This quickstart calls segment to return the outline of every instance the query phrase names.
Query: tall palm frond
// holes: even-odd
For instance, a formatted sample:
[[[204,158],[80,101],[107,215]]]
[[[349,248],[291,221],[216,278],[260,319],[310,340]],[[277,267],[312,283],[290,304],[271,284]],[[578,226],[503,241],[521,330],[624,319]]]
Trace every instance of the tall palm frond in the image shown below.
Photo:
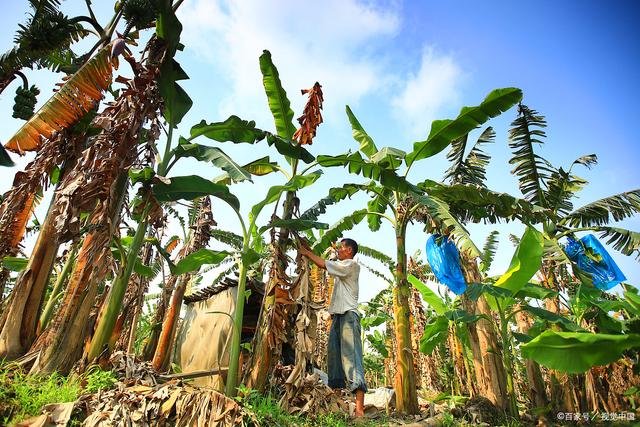
[[[370,258],[380,262],[389,268],[390,271],[395,271],[396,264],[392,258],[385,254],[375,249],[368,246],[363,245],[359,245],[358,252],[362,256]]]
[[[576,164],[582,165],[590,169],[593,165],[597,164],[598,159],[596,154],[588,154],[590,155],[585,155],[580,157],[573,162],[571,166],[570,171]]]
[[[60,49],[67,48],[74,42],[76,42],[88,34],[87,30],[74,20],[69,18],[58,10],[51,10],[38,13],[34,12],[25,24],[18,24],[19,28],[14,39],[14,41],[19,47],[29,53],[33,59],[37,60],[42,55]]]
[[[176,219],[179,223],[183,232],[184,241],[185,239],[186,241],[186,233],[187,235],[186,228],[186,222],[180,213],[170,205],[165,205],[164,207],[168,213]]]
[[[386,275],[385,273],[378,270],[365,263],[361,262],[359,262],[359,264],[372,274],[382,279],[389,284],[393,284],[393,278],[388,276],[388,272]]]
[[[45,13],[53,13],[57,11],[62,1],[63,0],[29,0],[29,4],[34,11],[34,14]]]
[[[575,227],[580,226],[584,227],[589,226],[597,226],[607,224],[612,220],[617,221],[627,218],[640,213],[640,189],[625,192],[598,200],[575,210],[567,215],[560,223]]]
[[[231,274],[237,271],[238,267],[237,263],[234,263],[227,268],[219,273],[212,281],[209,286],[213,286],[218,284],[219,283],[225,278]]]
[[[606,243],[612,245],[615,249],[628,256],[636,254],[636,260],[640,261],[640,233],[631,231],[630,230],[614,227],[597,227],[601,238],[608,238]]]
[[[432,221],[436,223],[441,233],[453,237],[458,248],[462,251],[467,252],[472,257],[479,257],[481,253],[471,238],[469,233],[462,223],[453,215],[449,206],[447,203],[435,197],[413,194],[412,196],[415,202],[419,203],[423,208],[420,214],[416,215],[416,219],[426,224]]]
[[[243,240],[242,236],[226,230],[217,229],[213,229],[210,233],[212,238],[220,242],[228,245],[232,247],[237,250],[241,250],[242,248]]]
[[[25,24],[19,24],[19,28],[14,39],[16,46],[4,54],[0,56],[0,80],[11,80],[13,75],[21,69],[35,65],[39,68],[48,67],[43,61],[47,57],[64,51],[68,51],[71,44],[86,36],[88,32],[80,24],[76,18],[70,19],[58,10],[59,1],[30,1],[33,11]]]
[[[347,198],[351,198],[354,194],[365,187],[364,185],[347,183],[340,187],[329,188],[328,196],[324,197],[302,213],[299,217],[299,219],[306,220],[310,220],[314,221],[318,219],[320,215],[326,213],[327,207],[335,204]]]
[[[552,172],[547,182],[547,188],[544,192],[546,201],[549,208],[553,213],[563,216],[569,213],[573,208],[573,204],[571,200],[575,195],[579,191],[589,182],[567,171],[561,167],[557,170]]]
[[[482,252],[480,258],[480,270],[484,272],[488,271],[490,268],[495,256],[499,240],[498,238],[499,232],[493,229],[488,236],[483,247]]]
[[[466,157],[464,155],[466,149],[468,134],[458,140],[453,142],[451,149],[447,155],[447,159],[452,162],[452,166],[446,171],[444,179],[453,184],[473,184],[485,187],[486,171],[486,166],[489,164],[490,156],[482,150],[482,144],[495,143],[495,132],[492,127],[487,127],[480,136]]]
[[[512,122],[509,134],[510,141],[509,146],[514,151],[509,163],[515,165],[511,172],[518,177],[520,190],[526,199],[542,207],[547,207],[543,189],[549,177],[549,173],[553,171],[553,167],[544,159],[534,153],[534,143],[543,144],[543,139],[546,135],[542,129],[546,127],[545,117],[523,105],[519,104],[519,117]]]
[[[38,68],[45,68],[55,72],[63,72],[67,74],[75,73],[80,65],[77,62],[81,59],[70,49],[62,49],[50,53],[46,56],[44,56],[37,61]]]
[[[575,160],[571,165],[567,172],[561,167],[557,170],[553,171],[547,182],[547,188],[545,192],[545,196],[548,206],[554,214],[558,214],[562,216],[567,215],[573,208],[573,204],[571,200],[575,195],[579,191],[589,182],[571,173],[574,166],[579,165],[585,166],[589,169],[597,163],[597,156],[593,154],[582,156]]]
[[[112,43],[103,48],[63,85],[5,145],[7,149],[23,155],[26,151],[38,150],[42,144],[42,137],[49,139],[54,132],[67,128],[76,123],[85,113],[94,108],[96,102],[103,98],[102,92],[109,87],[112,77],[112,69],[118,64],[111,55]]]
[[[202,275],[222,266],[228,265],[232,263],[236,263],[236,262],[233,257],[225,257],[221,262],[213,264],[208,264],[202,267],[201,268],[197,274]]]

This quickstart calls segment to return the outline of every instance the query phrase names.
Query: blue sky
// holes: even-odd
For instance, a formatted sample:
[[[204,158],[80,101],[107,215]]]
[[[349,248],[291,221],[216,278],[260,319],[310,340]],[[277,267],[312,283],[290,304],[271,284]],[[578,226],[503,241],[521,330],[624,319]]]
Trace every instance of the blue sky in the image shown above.
[[[580,155],[596,153],[600,163],[591,170],[578,171],[591,182],[576,204],[582,205],[606,196],[640,187],[635,107],[640,94],[637,72],[640,65],[639,32],[637,25],[638,9],[634,1],[544,1],[540,2],[474,1],[363,2],[354,0],[316,2],[283,0],[267,2],[255,1],[185,0],[179,15],[184,25],[183,40],[186,48],[177,58],[191,78],[183,84],[195,103],[180,128],[182,134],[202,119],[219,122],[232,114],[255,120],[261,128],[274,129],[261,83],[257,59],[263,49],[270,49],[297,117],[305,101],[298,91],[320,81],[325,95],[324,122],[311,149],[314,154],[338,154],[356,148],[343,107],[348,103],[378,146],[393,146],[409,151],[414,141],[426,138],[433,119],[454,118],[462,106],[478,104],[493,88],[515,86],[524,90],[524,102],[548,117],[547,142],[538,152],[557,166],[567,166]],[[516,110],[512,110],[489,122],[497,132],[496,144],[488,149],[493,158],[488,170],[489,188],[519,195],[517,180],[510,172],[507,132]],[[478,247],[491,229],[500,229],[502,240],[492,274],[498,274],[507,268],[513,249],[507,238],[509,233],[522,234],[519,224],[491,226],[473,225],[469,227]],[[328,170],[317,185],[300,193],[303,209],[325,195],[329,187],[363,180],[338,169]],[[2,9],[0,51],[9,49],[18,23],[26,19],[27,1],[13,1]],[[245,212],[264,195],[269,186],[285,181],[282,176],[273,176],[234,186]],[[394,255],[393,231],[387,225],[374,235],[362,224],[349,234],[364,243]],[[0,96],[0,140],[6,141],[21,125],[11,117],[13,85]],[[409,177],[415,182],[425,178],[440,179],[447,166],[444,153],[417,164]],[[268,154],[277,158],[267,147],[231,146],[221,147],[241,163]],[[174,169],[173,175],[199,174],[213,179],[220,171],[188,160]],[[634,259],[615,253],[614,257],[632,284],[640,283],[640,267]],[[324,221],[332,223],[349,211],[363,207],[367,199],[356,197],[325,215]],[[368,275],[362,278],[361,300],[366,300],[383,287],[379,280]],[[428,238],[416,224],[409,231],[409,254],[422,247]],[[221,227],[237,229],[235,220],[224,206],[215,205],[213,211]],[[28,74],[46,94],[57,80],[41,71]],[[15,169],[3,169],[0,191],[8,190],[13,174],[25,164],[21,159]],[[98,17],[103,23],[110,18],[110,1],[94,1]],[[71,13],[85,13],[82,0],[66,0],[62,6]],[[622,221],[624,227],[640,231],[640,218]]]

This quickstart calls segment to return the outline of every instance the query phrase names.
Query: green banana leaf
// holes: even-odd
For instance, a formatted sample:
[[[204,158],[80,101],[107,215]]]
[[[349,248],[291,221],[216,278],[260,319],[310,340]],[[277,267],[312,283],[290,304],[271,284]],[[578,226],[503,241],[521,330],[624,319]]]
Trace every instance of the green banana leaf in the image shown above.
[[[296,130],[293,122],[293,118],[294,114],[291,108],[286,92],[282,86],[278,71],[272,61],[271,54],[268,50],[264,50],[259,59],[260,69],[263,76],[263,83],[268,100],[269,107],[274,118],[276,129],[278,135],[291,141]]]
[[[207,124],[205,120],[193,126],[190,131],[190,136],[188,142],[200,136],[204,136],[210,139],[220,142],[246,143],[253,144],[265,138],[266,132],[255,127],[255,122],[243,120],[233,114],[223,122],[215,122]]]
[[[374,180],[378,182],[383,186],[399,192],[406,193],[410,191],[414,191],[420,194],[421,190],[418,187],[408,182],[405,178],[398,175],[394,170],[386,168],[378,164],[370,162],[364,159],[358,151],[354,153],[348,153],[336,156],[321,155],[316,158],[319,165],[326,167],[347,167],[350,173],[363,176]]]
[[[427,286],[423,283],[417,278],[414,275],[408,274],[407,279],[420,293],[424,301],[439,315],[444,315],[447,309],[444,303],[440,297]]]
[[[21,271],[26,268],[29,260],[28,258],[14,257],[3,257],[2,260],[2,267],[8,270],[12,271],[17,272]]]
[[[640,335],[635,334],[621,335],[597,334],[586,332],[559,332],[551,330],[547,330],[527,343],[520,346],[524,358],[531,359],[548,368],[570,373],[582,373],[594,366],[606,365],[619,359],[624,351],[634,348],[640,348]]]
[[[408,168],[416,161],[430,157],[442,151],[453,141],[467,134],[490,119],[508,110],[522,99],[522,90],[515,88],[504,88],[492,91],[483,101],[480,105],[473,107],[464,107],[456,119],[452,120],[437,120],[433,122],[429,136],[426,140],[415,142],[413,146],[413,151],[404,158]]]
[[[178,275],[198,271],[202,265],[209,264],[218,264],[224,260],[229,254],[227,251],[215,251],[203,248],[181,259],[176,265],[173,274]]]
[[[323,252],[334,242],[343,235],[344,232],[353,228],[366,217],[366,209],[354,211],[353,213],[342,218],[328,229],[324,233],[318,241],[312,246],[315,253],[319,254]]]
[[[347,104],[346,109],[347,115],[352,128],[352,133],[353,137],[359,144],[359,150],[363,153],[371,160],[372,156],[378,152],[378,150],[373,140],[367,133],[363,128],[357,119],[348,105]]]
[[[514,294],[524,287],[535,273],[540,269],[544,245],[544,238],[542,234],[534,228],[529,226],[525,231],[513,256],[509,267],[506,273],[504,274],[496,281],[495,286],[510,290]]]
[[[212,147],[193,143],[189,143],[185,138],[180,138],[180,142],[174,151],[176,158],[191,157],[203,162],[209,162],[215,166],[220,168],[227,173],[232,182],[248,181],[252,182],[251,175],[248,171],[244,169],[222,150],[217,147]]]
[[[443,315],[436,317],[432,322],[427,324],[420,342],[420,351],[427,355],[431,354],[436,347],[447,339],[448,335],[449,320]]]
[[[289,191],[296,191],[311,185],[321,177],[323,171],[316,171],[307,175],[295,175],[290,181],[283,185],[279,185],[273,186],[268,190],[267,195],[264,200],[253,206],[251,212],[253,218],[255,219],[266,205],[273,203],[280,197],[282,193]]]
[[[161,182],[155,183],[152,189],[154,197],[161,202],[165,202],[181,200],[191,200],[208,195],[216,197],[224,201],[237,211],[240,209],[240,203],[236,196],[231,193],[227,186],[216,184],[199,176],[194,175],[186,176],[173,177],[169,179],[169,183]]]
[[[259,231],[260,234],[264,233],[267,230],[275,227],[278,228],[283,228],[296,231],[305,231],[311,229],[315,230],[324,229],[328,229],[328,224],[311,220],[306,220],[298,218],[292,219],[280,219],[272,221],[267,225],[260,228]]]

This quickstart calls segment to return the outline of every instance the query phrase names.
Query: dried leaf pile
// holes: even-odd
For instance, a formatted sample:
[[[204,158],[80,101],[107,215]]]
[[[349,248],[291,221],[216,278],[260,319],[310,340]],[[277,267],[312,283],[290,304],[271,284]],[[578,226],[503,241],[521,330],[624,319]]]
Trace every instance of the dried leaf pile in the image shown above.
[[[163,384],[158,384],[157,375],[150,363],[136,361],[132,355],[121,352],[115,352],[109,361],[111,368],[119,380],[112,389],[82,396],[75,402],[64,404],[48,405],[44,410],[44,414],[21,423],[22,426],[34,426],[67,425],[72,413],[86,415],[82,425],[90,427],[123,426],[193,426],[201,427],[241,425],[245,413],[237,402],[210,388],[199,388],[184,384],[177,379]]]
[[[340,393],[335,391],[323,383],[318,374],[306,374],[305,378],[300,378],[296,384],[295,393],[286,392],[279,403],[290,413],[296,415],[306,415],[312,417],[332,412],[336,412],[349,413],[349,406],[348,399]],[[278,365],[274,370],[273,381],[280,384],[287,382],[294,372],[294,367]],[[294,390],[291,386],[288,387],[290,391]]]
[[[76,404],[90,414],[82,425],[87,427],[110,426],[196,426],[200,427],[215,426],[233,426],[241,424],[243,417],[241,408],[235,401],[212,389],[193,387],[176,382],[170,382],[163,385],[153,385],[135,384],[136,380],[126,380],[117,384],[116,388],[105,392],[83,396]]]

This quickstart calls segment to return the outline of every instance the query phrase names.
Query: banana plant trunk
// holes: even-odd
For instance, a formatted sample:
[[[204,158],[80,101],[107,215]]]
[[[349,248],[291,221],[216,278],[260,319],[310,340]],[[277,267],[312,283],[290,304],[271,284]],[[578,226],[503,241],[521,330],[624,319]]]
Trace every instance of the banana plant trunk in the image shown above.
[[[31,369],[31,373],[40,373],[44,374],[56,372],[67,373],[82,355],[84,341],[90,332],[87,322],[98,293],[98,284],[103,281],[108,271],[110,253],[109,244],[118,224],[128,184],[128,173],[123,171],[117,179],[114,185],[113,195],[116,202],[110,205],[108,225],[98,226],[87,234],[80,250],[62,302],[58,311],[48,327],[38,338],[30,350],[40,353]]]
[[[273,365],[273,350],[270,346],[269,335],[273,319],[273,307],[276,303],[276,289],[277,283],[274,281],[269,281],[264,296],[253,345],[253,351],[250,370],[247,374],[247,386],[260,391],[264,390],[268,377]],[[295,192],[287,192],[283,208],[283,219],[291,219],[294,207]],[[289,234],[289,230],[283,227],[280,231],[277,243],[280,252],[284,253]],[[282,265],[282,271],[286,270],[287,265]],[[276,262],[283,262],[281,259]]]
[[[456,379],[460,382],[461,389],[465,391],[465,393],[472,397],[476,396],[477,392],[474,387],[475,383],[472,377],[473,374],[470,370],[464,353],[464,349],[460,340],[457,335],[457,329],[456,325],[450,325],[448,340],[450,354],[452,355],[454,370]]]
[[[179,277],[178,281],[172,296],[170,306],[164,319],[155,354],[152,363],[153,367],[158,371],[165,371],[169,366],[172,345],[175,337],[180,312],[184,295],[190,278],[190,274],[186,274]]]
[[[144,296],[148,289],[148,278],[142,276],[138,274],[133,274],[127,288],[121,311],[120,319],[123,326],[119,335],[116,339],[115,351],[124,351],[128,353],[132,353],[135,340],[138,320],[144,304]],[[153,253],[153,246],[148,242],[143,249],[142,259],[143,265],[149,265],[151,261]],[[123,332],[129,330],[128,334]]]
[[[243,321],[246,283],[247,267],[243,259],[239,263],[239,280],[237,288],[236,305],[234,315],[234,323],[232,333],[232,337],[229,361],[229,366],[226,383],[225,394],[229,397],[235,397],[237,394],[238,376],[240,365],[240,360],[241,350],[240,346],[242,325]],[[243,250],[248,249],[244,246]],[[247,239],[245,236],[245,244]]]
[[[98,357],[104,350],[105,345],[109,344],[120,310],[127,286],[131,277],[137,258],[139,252],[142,247],[148,224],[146,215],[147,209],[143,211],[143,218],[139,224],[128,252],[124,268],[121,267],[118,274],[114,280],[108,296],[103,306],[104,312],[98,318],[99,320],[91,341],[87,356],[88,361],[92,361]]]
[[[171,296],[175,287],[178,277],[171,274],[164,284],[161,295],[156,306],[152,323],[152,329],[149,337],[146,341],[143,351],[143,360],[148,361],[152,361],[156,351],[166,311],[170,301]]]
[[[505,371],[502,353],[494,326],[489,320],[481,318],[476,322],[467,324],[472,352],[478,390],[479,394],[487,398],[495,405],[504,410],[509,410],[509,402],[507,390],[507,376]],[[473,314],[484,314],[490,318],[494,316],[485,298],[481,296],[475,303],[467,297],[463,296],[462,300],[464,309]],[[482,278],[475,260],[461,255],[464,266],[465,279],[470,283],[482,283]]]
[[[551,385],[550,390],[550,395],[552,407],[558,410],[562,410],[574,412],[579,412],[581,407],[582,395],[587,393],[582,386],[584,376],[580,375],[573,375],[553,370],[549,370],[550,381]],[[559,293],[556,296],[545,300],[545,308],[553,313],[560,314],[561,310],[559,295],[562,287],[557,268],[563,268],[557,266],[553,260],[543,260],[541,270],[542,284],[546,287]],[[561,330],[558,325],[552,325],[552,329]]]
[[[524,359],[527,376],[528,387],[527,388],[528,396],[534,408],[544,408],[549,404],[545,388],[545,383],[539,365],[534,361],[530,359]],[[529,329],[532,325],[530,320],[525,312],[521,311],[516,314],[516,322],[521,333],[528,334]]]
[[[62,295],[63,288],[72,270],[76,260],[79,247],[79,244],[73,243],[62,270],[56,279],[56,282],[38,323],[37,331],[37,335],[40,335],[47,326],[52,317],[55,306]]]
[[[419,413],[411,337],[410,316],[409,300],[410,296],[410,287],[406,278],[407,260],[405,247],[406,221],[401,220],[397,226],[396,232],[397,254],[397,260],[394,291],[393,295],[397,361],[394,385],[396,400],[396,406],[399,412],[409,414],[415,414]]]
[[[24,354],[33,343],[36,337],[36,333],[41,310],[58,249],[57,234],[55,226],[56,217],[50,214],[55,202],[55,196],[50,205],[49,210],[26,268],[17,279],[11,300],[3,315],[6,319],[0,332],[0,358],[11,360]]]

